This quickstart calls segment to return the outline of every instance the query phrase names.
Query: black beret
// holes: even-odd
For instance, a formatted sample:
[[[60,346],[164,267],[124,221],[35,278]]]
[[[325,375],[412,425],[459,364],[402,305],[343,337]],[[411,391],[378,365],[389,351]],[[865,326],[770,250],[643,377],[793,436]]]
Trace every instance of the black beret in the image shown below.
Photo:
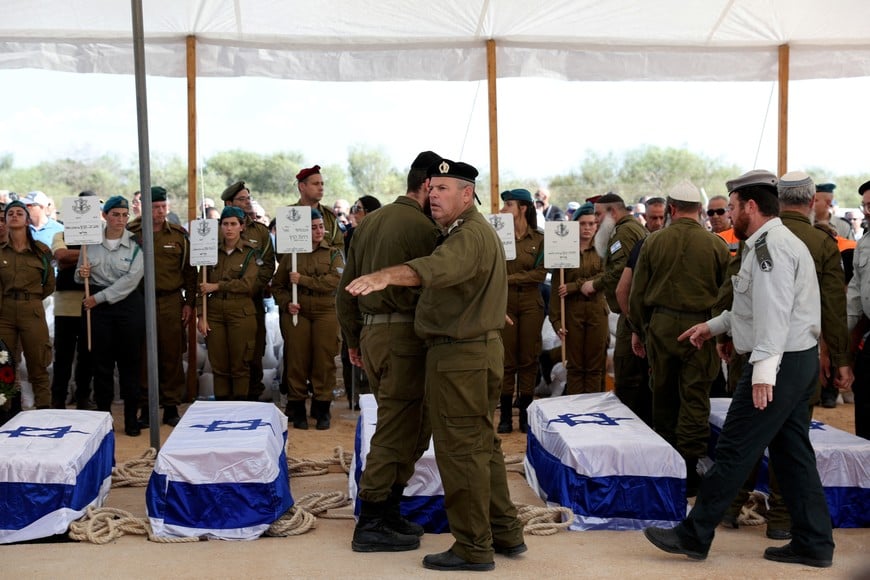
[[[429,167],[427,174],[430,177],[451,177],[467,181],[474,183],[478,174],[478,170],[469,164],[462,162],[457,162],[446,159],[441,159],[441,161]]]
[[[832,183],[821,183],[816,185],[816,192],[832,193],[836,187],[836,185]]]
[[[234,183],[225,189],[221,195],[221,199],[224,201],[229,201],[233,199],[239,192],[246,188],[244,181],[239,181]]]
[[[167,192],[165,188],[158,186],[151,186],[151,202],[165,202],[167,198]]]
[[[858,191],[859,195],[863,195],[866,191],[870,190],[870,181],[868,181],[859,186]]]
[[[431,166],[435,165],[441,161],[441,156],[431,151],[424,151],[419,154],[411,164],[411,169],[420,170],[428,170]]]
[[[619,203],[623,203],[624,205],[624,200],[617,194],[612,192],[608,192],[597,199],[594,203],[602,204]]]

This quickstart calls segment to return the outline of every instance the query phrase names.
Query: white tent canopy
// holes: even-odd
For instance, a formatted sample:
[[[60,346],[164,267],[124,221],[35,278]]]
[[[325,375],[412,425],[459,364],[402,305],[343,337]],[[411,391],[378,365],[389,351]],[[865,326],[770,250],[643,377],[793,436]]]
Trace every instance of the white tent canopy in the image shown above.
[[[776,80],[778,69],[777,46],[789,44],[791,80],[870,76],[870,38],[865,31],[870,9],[866,0],[544,0],[373,0],[145,0],[143,8],[147,71],[152,75],[184,77],[186,73],[186,37],[196,37],[197,76],[259,76],[323,81],[424,80],[479,80],[487,77],[486,40],[495,40],[498,77],[548,77],[567,80],[668,80],[737,81]],[[0,0],[0,68],[41,68],[61,71],[129,74],[133,69],[130,3],[120,0]]]

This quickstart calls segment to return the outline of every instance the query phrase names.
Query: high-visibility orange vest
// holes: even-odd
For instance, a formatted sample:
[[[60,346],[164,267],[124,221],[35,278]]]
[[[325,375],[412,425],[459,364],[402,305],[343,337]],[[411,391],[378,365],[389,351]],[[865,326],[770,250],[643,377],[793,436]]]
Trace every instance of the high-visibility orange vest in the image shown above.
[[[729,250],[732,256],[736,255],[739,245],[740,240],[736,237],[733,227],[716,234],[726,241]]]

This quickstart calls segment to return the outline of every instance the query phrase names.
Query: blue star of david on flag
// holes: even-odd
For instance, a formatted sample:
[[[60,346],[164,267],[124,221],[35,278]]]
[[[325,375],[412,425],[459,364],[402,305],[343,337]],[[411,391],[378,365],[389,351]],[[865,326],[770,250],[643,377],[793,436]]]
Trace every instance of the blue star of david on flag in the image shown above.
[[[252,431],[262,427],[271,427],[271,424],[261,419],[251,419],[249,420],[236,420],[232,421],[224,420],[217,420],[213,421],[208,425],[193,425],[190,427],[204,429],[205,433],[224,431]]]
[[[826,430],[825,428],[825,424],[821,421],[811,420],[809,428],[811,430]]]
[[[610,417],[604,413],[573,413],[571,414],[564,414],[558,415],[558,418],[549,420],[548,425],[551,423],[563,423],[570,427],[572,427],[583,424],[590,424],[610,426],[619,426],[619,421],[628,420],[634,420],[634,418],[624,417]],[[577,419],[583,417],[589,417],[592,419]]]
[[[0,434],[7,434],[11,438],[27,437],[42,438],[51,438],[58,439],[62,438],[68,434],[89,434],[83,431],[73,430],[71,425],[57,427],[37,427],[21,426],[14,430],[0,431]]]

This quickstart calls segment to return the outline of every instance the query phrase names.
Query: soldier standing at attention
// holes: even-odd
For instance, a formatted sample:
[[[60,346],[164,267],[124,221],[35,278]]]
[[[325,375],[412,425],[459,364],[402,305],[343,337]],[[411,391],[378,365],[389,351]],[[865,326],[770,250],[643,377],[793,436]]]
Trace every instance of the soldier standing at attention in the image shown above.
[[[619,314],[613,359],[615,391],[620,400],[648,424],[651,424],[651,395],[649,387],[649,374],[646,360],[635,355],[631,346],[631,330],[616,298],[616,289],[630,254],[636,243],[647,235],[646,229],[634,218],[621,197],[613,193],[607,193],[595,201],[595,213],[599,228],[595,238],[596,249],[604,261],[604,271],[594,278],[583,283],[580,291],[589,298],[597,292],[603,293],[611,312]]]
[[[321,204],[324,193],[324,181],[318,164],[312,167],[301,169],[296,176],[300,199],[293,205],[302,206],[308,206],[318,211],[322,216],[325,232],[325,239],[327,244],[344,252],[344,233],[331,209]]]
[[[268,226],[256,221],[251,192],[244,181],[239,181],[226,188],[220,197],[226,205],[242,209],[244,216],[242,237],[256,252],[254,260],[257,271],[256,284],[252,298],[255,310],[256,331],[254,348],[249,365],[250,378],[248,392],[249,400],[257,400],[264,390],[262,360],[265,353],[266,334],[264,298],[275,270],[276,260],[272,240]]]
[[[547,276],[543,258],[544,244],[543,235],[537,228],[537,214],[531,194],[527,189],[516,189],[502,192],[501,197],[504,202],[501,212],[513,215],[516,244],[516,258],[507,262],[508,282],[508,300],[506,313],[511,322],[502,329],[502,339],[505,350],[504,381],[500,399],[500,420],[497,428],[499,433],[510,433],[512,429],[512,406],[514,395],[518,390],[519,430],[525,434],[528,428],[527,409],[534,397],[534,390],[542,341],[541,330],[545,316],[543,300],[539,287]]]
[[[424,212],[428,205],[429,191],[428,168],[442,160],[435,152],[427,151],[419,154],[412,164],[407,179],[407,193],[373,213],[356,228],[336,300],[340,323],[346,338],[351,362],[358,366],[364,366],[378,404],[378,422],[360,481],[360,517],[353,534],[352,549],[359,552],[412,550],[419,547],[419,536],[423,534],[422,527],[401,517],[400,504],[404,489],[414,472],[414,465],[428,447],[431,431],[425,399],[425,343],[414,333],[414,314],[420,293],[417,288],[389,287],[380,292],[356,297],[343,289],[356,277],[432,254],[438,239],[438,228]]]
[[[696,495],[700,478],[696,469],[698,460],[707,454],[709,439],[710,387],[720,368],[714,343],[709,343],[699,350],[690,344],[677,341],[677,337],[692,324],[709,318],[725,276],[730,256],[726,245],[720,237],[707,231],[700,223],[702,202],[699,190],[689,182],[682,182],[669,191],[667,206],[671,221],[669,226],[646,239],[634,269],[629,301],[629,316],[632,326],[638,333],[648,355],[651,375],[653,428],[679,452],[686,462],[687,476],[686,485],[688,498]]]
[[[194,315],[196,295],[196,269],[190,265],[188,236],[185,229],[168,221],[169,206],[166,188],[154,185],[151,190],[154,249],[154,263],[156,294],[158,369],[160,403],[163,408],[163,423],[175,427],[179,421],[178,406],[183,402],[186,392],[185,376],[182,362],[187,343],[186,330]],[[142,218],[136,218],[127,226],[137,243],[142,244]],[[145,401],[140,413],[140,422],[144,427],[149,424],[148,406]]]
[[[779,479],[792,521],[792,541],[784,546],[766,548],[764,558],[772,561],[830,568],[834,549],[831,520],[809,436],[809,403],[816,390],[819,369],[820,299],[818,282],[812,258],[806,246],[780,221],[775,175],[757,169],[728,182],[731,215],[737,237],[746,241],[740,271],[732,279],[734,294],[732,309],[686,330],[678,340],[688,340],[698,348],[715,335],[731,332],[735,350],[751,354],[736,389],[716,448],[716,462],[702,480],[697,500],[687,518],[673,529],[651,527],[643,530],[648,540],[663,551],[702,560],[707,556],[716,528],[738,490],[766,446],[779,473]]]
[[[526,551],[521,523],[510,497],[500,440],[494,432],[493,415],[502,388],[504,352],[499,330],[505,325],[507,275],[502,245],[491,225],[476,211],[474,183],[479,171],[467,164],[445,159],[429,169],[432,218],[447,231],[445,241],[430,255],[357,278],[346,288],[351,294],[364,296],[391,286],[423,286],[415,317],[415,332],[427,343],[426,386],[438,468],[442,478],[448,522],[455,541],[449,551],[425,556],[423,566],[430,569],[482,571],[494,569],[493,552],[513,557]]]

